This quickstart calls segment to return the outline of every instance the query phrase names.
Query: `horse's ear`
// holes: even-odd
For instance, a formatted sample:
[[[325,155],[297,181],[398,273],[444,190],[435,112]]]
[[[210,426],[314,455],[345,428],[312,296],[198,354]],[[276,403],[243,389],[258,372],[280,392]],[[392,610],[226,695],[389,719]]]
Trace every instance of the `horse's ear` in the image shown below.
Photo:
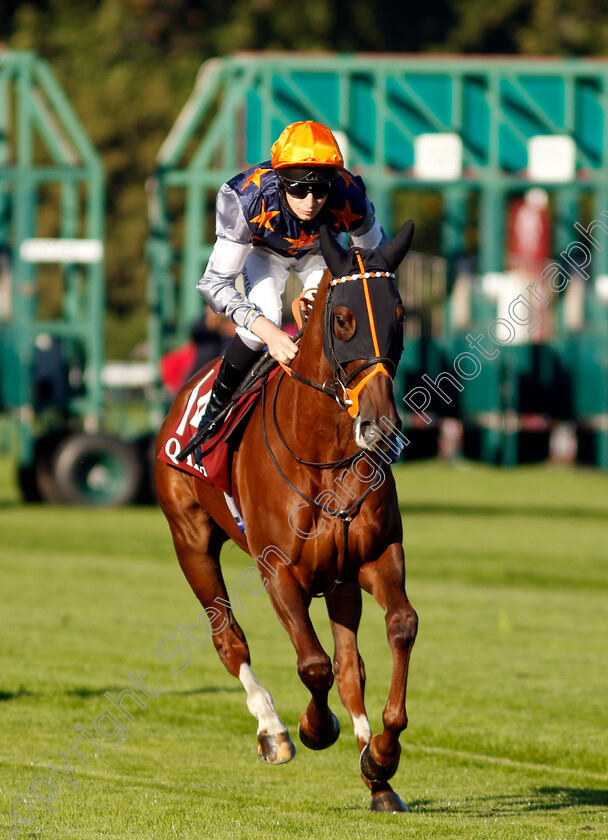
[[[390,271],[395,271],[402,261],[410,248],[414,233],[414,222],[409,219],[403,226],[396,236],[380,249],[378,249],[378,253],[383,257],[387,264]]]
[[[321,250],[326,263],[331,272],[334,277],[341,277],[350,273],[351,263],[352,261],[348,251],[344,250],[336,239],[332,235],[328,226],[324,224],[320,230],[320,236]]]

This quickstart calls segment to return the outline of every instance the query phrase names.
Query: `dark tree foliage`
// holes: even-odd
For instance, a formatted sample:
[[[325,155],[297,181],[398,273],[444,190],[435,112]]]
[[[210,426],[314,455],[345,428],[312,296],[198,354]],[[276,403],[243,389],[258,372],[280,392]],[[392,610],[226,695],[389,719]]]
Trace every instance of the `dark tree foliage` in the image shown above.
[[[103,159],[108,175],[108,322],[110,355],[126,355],[145,335],[146,270],[143,252],[146,232],[145,179],[153,169],[155,156],[191,90],[199,65],[209,58],[242,50],[278,50],[407,53],[514,53],[566,55],[605,54],[608,43],[608,12],[595,0],[455,0],[426,0],[422,4],[390,0],[312,0],[302,3],[283,0],[89,0],[0,0],[0,42],[13,49],[32,49],[49,62]]]

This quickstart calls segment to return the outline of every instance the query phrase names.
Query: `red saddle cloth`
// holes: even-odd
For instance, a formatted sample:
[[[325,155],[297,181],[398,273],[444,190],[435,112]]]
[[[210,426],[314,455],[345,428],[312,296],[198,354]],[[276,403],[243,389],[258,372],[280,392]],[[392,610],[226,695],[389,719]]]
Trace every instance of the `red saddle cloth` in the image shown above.
[[[218,433],[202,445],[202,466],[196,464],[193,452],[182,462],[177,459],[177,455],[189,441],[197,430],[200,418],[204,412],[219,368],[219,362],[193,386],[185,409],[159,451],[157,458],[205,481],[225,493],[231,495],[231,474],[232,454],[237,447],[250,414],[261,393],[263,379],[238,400],[225,419]],[[277,372],[278,368],[270,373],[270,378]]]

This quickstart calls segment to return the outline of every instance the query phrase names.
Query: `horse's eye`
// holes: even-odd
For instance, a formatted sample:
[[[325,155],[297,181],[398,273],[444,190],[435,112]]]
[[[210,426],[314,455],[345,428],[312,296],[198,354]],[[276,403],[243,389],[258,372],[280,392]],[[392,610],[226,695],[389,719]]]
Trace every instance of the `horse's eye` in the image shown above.
[[[355,331],[356,325],[354,317],[349,309],[344,306],[337,306],[333,313],[333,328],[334,334],[338,340],[343,341],[347,340],[352,337]]]
[[[405,317],[405,312],[404,308],[402,304],[398,304],[396,308],[396,320],[398,325],[400,326],[404,323]]]

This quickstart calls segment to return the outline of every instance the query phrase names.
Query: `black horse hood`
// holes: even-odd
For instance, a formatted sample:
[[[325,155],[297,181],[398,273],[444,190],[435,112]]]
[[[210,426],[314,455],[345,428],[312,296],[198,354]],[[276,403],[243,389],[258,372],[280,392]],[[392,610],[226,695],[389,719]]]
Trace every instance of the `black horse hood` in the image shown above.
[[[335,241],[326,228],[321,230],[321,244],[323,255],[333,276],[325,303],[323,341],[325,354],[334,369],[354,361],[378,358],[390,359],[396,369],[403,350],[403,335],[402,322],[397,316],[397,309],[401,301],[394,279],[394,269],[399,265],[409,248],[413,234],[413,222],[408,222],[396,237],[381,250],[355,249],[346,251]],[[335,309],[341,306],[346,307],[356,319],[356,329],[352,336],[346,340],[336,339],[333,328]]]

